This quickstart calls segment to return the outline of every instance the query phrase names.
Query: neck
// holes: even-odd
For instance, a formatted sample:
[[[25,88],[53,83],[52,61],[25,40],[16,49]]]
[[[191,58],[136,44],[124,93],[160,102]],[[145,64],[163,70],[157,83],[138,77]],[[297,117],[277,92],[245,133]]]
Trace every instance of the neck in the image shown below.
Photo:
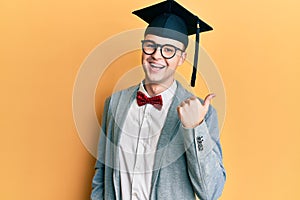
[[[147,81],[145,81],[144,87],[148,94],[152,97],[157,95],[168,89],[173,83],[173,80],[172,82],[168,84],[152,83],[147,83]]]

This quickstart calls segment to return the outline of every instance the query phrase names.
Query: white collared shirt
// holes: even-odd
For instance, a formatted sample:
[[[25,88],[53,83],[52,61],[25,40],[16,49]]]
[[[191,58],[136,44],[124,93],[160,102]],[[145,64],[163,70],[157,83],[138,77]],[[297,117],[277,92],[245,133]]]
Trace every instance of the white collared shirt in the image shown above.
[[[166,119],[167,114],[169,109],[177,87],[178,86],[175,80],[172,85],[166,90],[160,94],[162,97],[163,105],[161,110],[156,109],[153,105],[149,104],[142,106],[138,106],[136,100],[131,104],[122,129],[119,148],[120,152],[119,156],[120,162],[121,189],[122,199],[127,200],[132,199],[145,200],[149,198],[151,187],[151,181],[155,155],[157,145],[160,134]],[[140,85],[139,91],[143,92],[148,98],[149,96],[144,87],[142,82]]]

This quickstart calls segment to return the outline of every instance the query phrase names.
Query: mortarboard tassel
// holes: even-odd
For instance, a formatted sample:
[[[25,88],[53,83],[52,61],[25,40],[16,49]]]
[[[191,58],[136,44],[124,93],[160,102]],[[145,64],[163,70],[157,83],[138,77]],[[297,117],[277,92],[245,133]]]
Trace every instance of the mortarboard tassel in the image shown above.
[[[198,18],[197,24],[196,39],[195,50],[194,59],[193,70],[191,80],[191,86],[194,87],[195,87],[195,83],[197,71],[198,59],[199,49],[199,45],[200,29],[200,21]]]

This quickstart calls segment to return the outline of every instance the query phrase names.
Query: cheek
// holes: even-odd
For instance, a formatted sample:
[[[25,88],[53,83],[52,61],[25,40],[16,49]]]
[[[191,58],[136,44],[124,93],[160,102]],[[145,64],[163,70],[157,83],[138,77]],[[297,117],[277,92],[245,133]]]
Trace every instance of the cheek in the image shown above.
[[[150,56],[143,53],[141,57],[142,64],[146,63],[149,57]]]
[[[177,61],[170,59],[172,60],[167,60],[166,62],[167,66],[171,69],[176,69],[176,68],[178,64],[178,62]]]

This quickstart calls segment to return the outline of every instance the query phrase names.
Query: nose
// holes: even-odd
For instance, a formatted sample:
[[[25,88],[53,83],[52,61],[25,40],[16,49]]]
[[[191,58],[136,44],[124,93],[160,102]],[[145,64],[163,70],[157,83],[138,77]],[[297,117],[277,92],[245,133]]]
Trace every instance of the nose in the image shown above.
[[[154,59],[158,59],[163,58],[161,54],[161,48],[159,45],[156,49],[156,50],[152,55],[152,56]]]

